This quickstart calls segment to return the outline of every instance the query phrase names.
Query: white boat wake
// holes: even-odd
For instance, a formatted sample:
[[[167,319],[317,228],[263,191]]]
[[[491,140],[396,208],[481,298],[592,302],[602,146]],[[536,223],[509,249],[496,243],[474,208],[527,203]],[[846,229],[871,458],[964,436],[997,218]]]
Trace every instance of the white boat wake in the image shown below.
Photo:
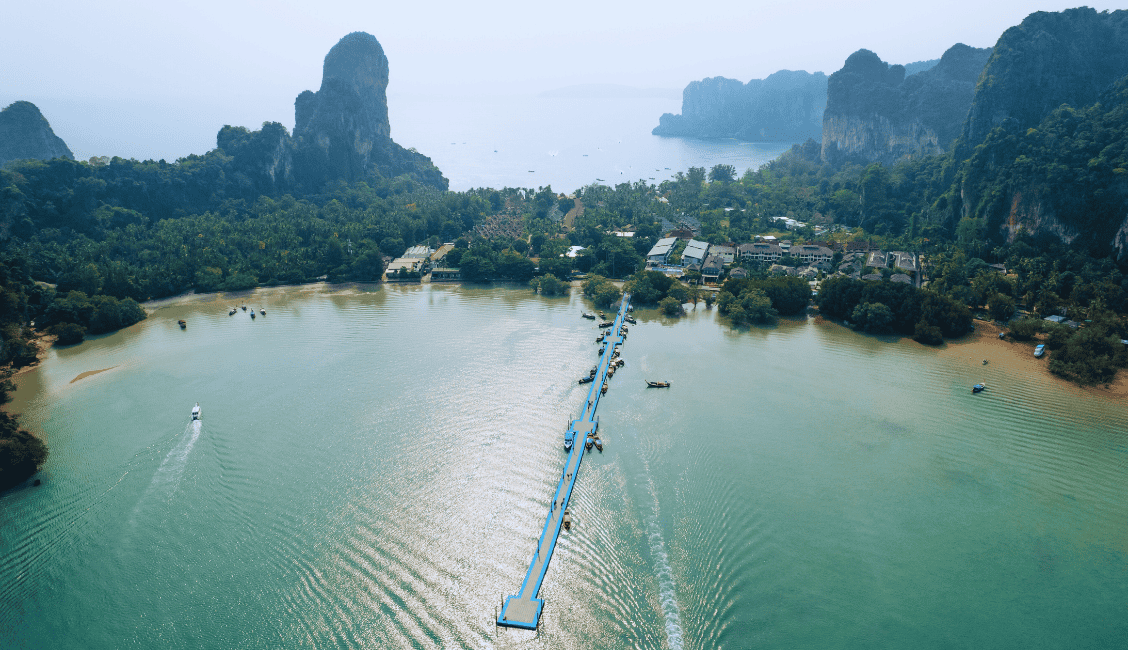
[[[134,522],[142,507],[152,497],[156,495],[170,496],[175,490],[184,472],[189,457],[200,435],[202,428],[202,422],[194,419],[185,430],[184,434],[176,445],[166,456],[157,469],[150,484],[146,489],[134,510],[130,523]]]
[[[647,535],[656,575],[658,580],[659,596],[664,617],[668,646],[671,650],[681,650],[683,646],[683,632],[680,621],[680,608],[677,601],[676,586],[662,534],[659,506],[656,492],[650,475],[648,463],[643,459],[648,489],[653,501],[652,509],[647,521]]]

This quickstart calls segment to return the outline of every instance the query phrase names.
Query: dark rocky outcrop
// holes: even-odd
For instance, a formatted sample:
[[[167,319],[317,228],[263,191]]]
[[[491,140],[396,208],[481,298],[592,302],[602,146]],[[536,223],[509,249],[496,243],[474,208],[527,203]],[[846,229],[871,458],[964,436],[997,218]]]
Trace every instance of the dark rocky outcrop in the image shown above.
[[[1033,127],[1063,103],[1079,108],[1090,105],[1118,79],[1128,73],[1128,11],[1098,12],[1092,8],[1083,7],[1055,13],[1043,12],[1032,13],[1019,25],[1006,30],[997,42],[975,94],[963,135],[964,143],[970,147],[982,142],[989,132],[1009,118],[1016,120],[1019,128]]]
[[[943,153],[960,133],[975,91],[975,84],[992,50],[957,44],[944,53],[939,62],[931,68],[906,77],[904,66],[887,64],[871,51],[863,49],[851,54],[842,69],[831,75],[828,82],[827,105],[822,124],[823,160],[834,161],[848,159],[889,164],[901,159]]]
[[[424,183],[445,189],[447,182],[426,156],[402,148],[391,140],[386,94],[389,77],[388,60],[376,38],[364,32],[354,32],[341,39],[324,58],[322,84],[318,92],[304,91],[295,100],[295,121],[294,138],[296,145],[294,164],[299,177],[315,184],[330,179],[358,180],[373,172],[383,176],[409,175]]]
[[[651,132],[656,135],[708,138],[735,138],[760,141],[804,141],[821,133],[822,116],[826,103],[827,76],[821,72],[792,71],[782,70],[762,80],[754,79],[746,83],[722,77],[708,78],[690,83],[683,92],[682,114],[678,115],[668,113],[661,116],[659,125]]]
[[[318,92],[304,91],[295,100],[295,127],[292,137],[280,123],[267,122],[260,131],[250,131],[243,127],[224,126],[217,136],[217,147],[233,157],[238,182],[245,190],[269,194],[300,188],[306,191],[318,191],[328,180],[358,181],[372,176],[383,177],[408,176],[419,182],[441,189],[448,188],[448,182],[428,157],[400,146],[391,139],[386,94],[389,71],[388,61],[378,41],[368,33],[354,32],[341,39],[324,59],[322,84]]]
[[[49,123],[33,103],[25,101],[17,101],[0,111],[0,167],[12,160],[31,159],[47,160],[58,157],[73,158],[73,154],[62,139],[55,135]]]

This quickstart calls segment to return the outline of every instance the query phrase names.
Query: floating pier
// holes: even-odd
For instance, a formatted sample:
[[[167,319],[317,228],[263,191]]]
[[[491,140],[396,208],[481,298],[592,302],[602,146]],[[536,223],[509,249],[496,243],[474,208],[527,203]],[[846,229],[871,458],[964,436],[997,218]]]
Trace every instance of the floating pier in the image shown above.
[[[624,293],[619,310],[605,343],[606,353],[600,353],[595,382],[591,382],[588,395],[582,409],[580,418],[571,422],[565,438],[571,437],[573,443],[563,470],[541,536],[518,594],[505,597],[496,625],[533,630],[537,629],[545,601],[537,597],[558,539],[585,450],[585,440],[598,432],[598,419],[595,414],[615,351],[625,341],[622,331],[631,295]]]

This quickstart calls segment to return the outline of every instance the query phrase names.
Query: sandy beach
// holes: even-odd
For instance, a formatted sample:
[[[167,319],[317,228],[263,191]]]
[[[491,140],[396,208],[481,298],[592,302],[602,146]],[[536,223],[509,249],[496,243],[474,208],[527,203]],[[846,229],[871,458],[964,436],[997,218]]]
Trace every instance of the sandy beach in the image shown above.
[[[1001,339],[997,336],[1004,329],[991,322],[976,320],[974,333],[958,340],[948,341],[939,349],[942,356],[966,359],[971,365],[981,365],[985,358],[992,367],[1002,368],[1009,372],[1025,374],[1040,374],[1061,385],[1090,394],[1117,400],[1128,397],[1128,372],[1121,370],[1111,384],[1088,387],[1078,385],[1049,372],[1048,362],[1053,353],[1048,350],[1046,356],[1040,359],[1033,356],[1033,349],[1040,341],[1021,342]]]

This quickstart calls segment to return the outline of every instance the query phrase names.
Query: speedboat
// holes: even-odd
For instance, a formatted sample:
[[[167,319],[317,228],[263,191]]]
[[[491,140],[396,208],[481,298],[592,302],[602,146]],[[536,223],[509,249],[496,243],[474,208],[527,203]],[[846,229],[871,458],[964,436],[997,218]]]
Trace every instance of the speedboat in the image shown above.
[[[201,410],[199,403],[196,403],[192,410],[192,420],[200,420]]]
[[[1043,357],[1045,349],[1045,344],[1040,344],[1035,347],[1034,354],[1035,357],[1038,358]]]
[[[182,319],[177,321],[181,329],[186,329],[186,321]]]
[[[229,312],[229,316],[232,315],[233,315],[239,310],[235,307],[232,307]]]
[[[579,384],[583,384],[593,382],[594,380],[594,376],[588,376],[581,378],[578,382]]]
[[[984,383],[980,383],[973,386],[972,389],[973,394],[981,392],[985,390],[986,386]]]
[[[266,315],[266,311],[264,308],[260,308],[260,313],[263,317],[264,316]]]
[[[241,307],[244,312],[248,309],[247,308],[246,305],[242,305]]]
[[[573,430],[569,430],[565,433],[564,444],[564,451],[571,451],[574,443],[574,439],[575,433]]]
[[[648,387],[666,388],[670,387],[670,383],[665,381],[654,381],[646,380]]]
[[[601,452],[603,451],[603,444],[600,438],[596,437],[595,439],[594,437],[594,444],[597,450]]]
[[[253,319],[257,318],[255,312],[252,308],[249,313],[250,313],[250,317]]]
[[[636,319],[631,316],[627,316],[625,319],[626,322],[633,325],[637,324],[637,323]]]

